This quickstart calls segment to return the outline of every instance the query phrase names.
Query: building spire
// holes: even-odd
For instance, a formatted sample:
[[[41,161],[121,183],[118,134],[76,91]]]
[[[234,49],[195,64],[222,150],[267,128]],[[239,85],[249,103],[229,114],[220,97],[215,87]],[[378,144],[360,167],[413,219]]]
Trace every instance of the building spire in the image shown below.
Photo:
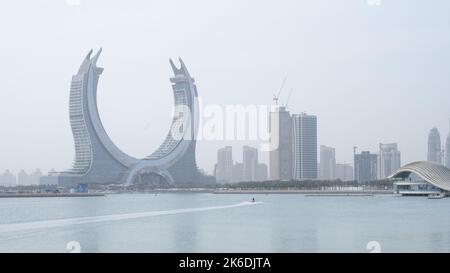
[[[92,61],[92,62],[95,66],[97,62],[100,55],[102,51],[102,48],[100,48],[97,53],[93,56]],[[91,51],[92,53],[92,50]]]
[[[169,61],[172,69],[175,75],[175,76],[181,74],[181,69],[178,69],[171,58],[169,58]]]
[[[178,59],[180,63],[180,68],[181,66],[180,70],[184,73],[183,74],[189,78],[191,78],[186,66],[181,58],[182,57],[178,57]]]
[[[85,60],[90,60],[90,57],[93,52],[93,49],[91,49],[88,53],[85,58]]]

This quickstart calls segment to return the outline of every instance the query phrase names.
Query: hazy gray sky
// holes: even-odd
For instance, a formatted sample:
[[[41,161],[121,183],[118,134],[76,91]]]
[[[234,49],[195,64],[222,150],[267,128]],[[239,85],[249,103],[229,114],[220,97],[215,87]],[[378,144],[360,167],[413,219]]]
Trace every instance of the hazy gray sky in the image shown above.
[[[199,92],[205,104],[270,104],[273,95],[284,77],[288,76],[285,93],[281,97],[282,103],[289,88],[295,88],[288,107],[293,111],[318,115],[318,143],[335,147],[338,162],[352,162],[353,145],[376,152],[380,142],[398,142],[402,153],[402,163],[426,159],[427,132],[435,125],[439,128],[443,142],[449,130],[450,106],[450,2],[446,0],[381,0],[381,6],[369,6],[366,0],[254,1],[233,0],[133,1],[81,0],[80,6],[71,6],[64,0],[26,0],[20,1],[3,1],[0,7],[0,105],[1,113],[0,170],[10,169],[16,172],[23,168],[28,171],[38,167],[46,171],[53,167],[61,171],[70,167],[74,154],[73,143],[68,116],[69,81],[89,49],[104,47],[99,65],[105,68],[99,84],[99,110],[104,125],[114,142],[124,151],[138,157],[148,155],[159,146],[169,129],[173,99],[168,79],[171,75],[168,58],[181,56],[196,80]],[[200,141],[197,146],[198,162],[201,168],[211,171],[216,160],[216,149],[229,143],[235,147],[234,159],[241,161],[241,143],[210,142]]]

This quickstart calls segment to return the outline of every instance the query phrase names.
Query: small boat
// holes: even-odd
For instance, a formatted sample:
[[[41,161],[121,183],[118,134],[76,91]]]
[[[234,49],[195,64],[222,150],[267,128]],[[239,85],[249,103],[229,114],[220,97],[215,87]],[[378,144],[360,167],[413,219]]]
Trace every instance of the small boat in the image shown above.
[[[442,192],[438,192],[440,193],[433,193],[428,195],[428,199],[441,199],[445,197],[445,194]]]

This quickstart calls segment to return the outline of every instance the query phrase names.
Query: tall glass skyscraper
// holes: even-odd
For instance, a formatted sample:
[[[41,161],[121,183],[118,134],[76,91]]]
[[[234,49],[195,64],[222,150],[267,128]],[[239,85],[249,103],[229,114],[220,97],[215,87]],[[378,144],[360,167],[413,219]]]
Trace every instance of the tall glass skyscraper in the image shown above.
[[[430,132],[428,136],[428,155],[427,160],[433,162],[435,162],[441,164],[442,162],[441,146],[441,142],[440,135],[438,129],[435,127],[430,130]]]
[[[293,179],[297,180],[312,179],[316,179],[318,173],[317,166],[318,168],[317,159],[317,117],[313,115],[308,115],[303,113],[301,114],[296,114],[292,115],[292,149]]]

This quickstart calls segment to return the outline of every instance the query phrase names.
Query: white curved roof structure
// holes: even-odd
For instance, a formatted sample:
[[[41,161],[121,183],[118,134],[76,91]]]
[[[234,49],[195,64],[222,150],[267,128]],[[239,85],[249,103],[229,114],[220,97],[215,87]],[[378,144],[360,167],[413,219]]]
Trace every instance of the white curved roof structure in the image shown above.
[[[391,178],[406,178],[412,173],[416,174],[427,182],[443,190],[450,191],[450,169],[446,168],[446,167],[436,163],[425,161],[419,161],[410,163],[404,166],[388,177]]]

